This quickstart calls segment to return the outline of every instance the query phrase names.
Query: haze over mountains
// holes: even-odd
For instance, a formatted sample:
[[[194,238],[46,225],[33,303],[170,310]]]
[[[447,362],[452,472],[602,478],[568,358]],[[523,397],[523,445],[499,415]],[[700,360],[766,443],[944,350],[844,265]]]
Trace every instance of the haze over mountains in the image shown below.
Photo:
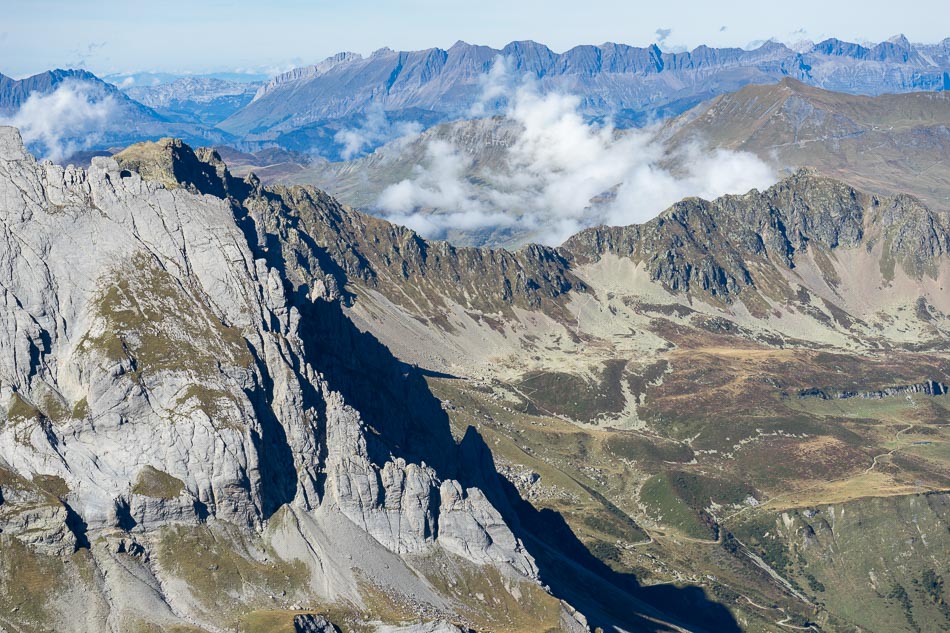
[[[263,84],[259,82],[242,82],[211,77],[183,77],[170,82],[152,86],[133,86],[124,90],[125,94],[171,119],[180,118],[196,124],[216,124],[238,111],[249,103]]]

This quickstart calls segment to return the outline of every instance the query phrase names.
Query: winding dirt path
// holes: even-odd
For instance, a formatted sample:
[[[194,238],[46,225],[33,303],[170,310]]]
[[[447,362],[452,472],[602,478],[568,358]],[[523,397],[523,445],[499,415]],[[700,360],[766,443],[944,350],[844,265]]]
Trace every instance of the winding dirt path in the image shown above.
[[[914,428],[915,424],[910,424],[905,428],[900,430],[895,433],[893,440],[897,445],[888,452],[873,456],[872,464],[863,472],[864,475],[868,474],[876,468],[878,464],[878,460],[883,457],[889,457],[902,448],[899,443],[899,438],[901,434],[909,431]]]

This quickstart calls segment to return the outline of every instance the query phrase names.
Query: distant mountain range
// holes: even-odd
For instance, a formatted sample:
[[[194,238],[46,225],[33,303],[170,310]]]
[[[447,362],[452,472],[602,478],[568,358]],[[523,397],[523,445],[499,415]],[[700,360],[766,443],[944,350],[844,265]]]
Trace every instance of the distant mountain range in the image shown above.
[[[209,77],[183,77],[171,82],[144,86],[133,86],[125,91],[126,95],[155,110],[170,119],[178,119],[198,124],[216,124],[248,105],[264,82],[245,82]]]
[[[165,72],[146,72],[112,73],[102,76],[103,80],[121,87],[143,87],[156,86],[173,83],[181,79],[214,79],[239,83],[267,82],[271,77],[268,73],[236,72],[216,72],[197,74],[188,74]]]
[[[249,140],[276,142],[297,150],[293,140],[372,107],[381,107],[391,118],[409,110],[422,110],[441,120],[467,119],[486,94],[486,77],[499,57],[507,59],[507,81],[515,82],[525,75],[536,78],[542,91],[558,91],[579,95],[583,112],[591,117],[612,116],[621,127],[639,125],[650,120],[679,114],[710,98],[752,84],[776,83],[787,76],[828,90],[871,95],[900,92],[946,90],[950,85],[950,38],[936,45],[914,45],[901,35],[870,48],[829,38],[802,53],[771,40],[753,50],[701,46],[685,53],[666,53],[655,45],[643,48],[611,43],[595,46],[579,46],[559,54],[536,42],[514,42],[500,49],[458,42],[446,51],[438,48],[409,52],[382,49],[367,57],[344,52],[315,65],[290,71],[271,79],[249,105],[222,122],[219,127]],[[488,114],[504,111],[505,99],[494,94],[477,110]]]
[[[787,76],[826,90],[867,95],[950,89],[950,38],[931,45],[913,44],[901,35],[871,47],[832,39],[794,49],[771,40],[753,50],[701,46],[683,53],[663,52],[656,44],[645,48],[609,43],[598,46],[579,46],[558,54],[538,42],[514,42],[500,49],[459,42],[447,50],[397,51],[382,49],[367,57],[343,52],[319,63],[279,75],[267,82],[243,81],[260,77],[231,74],[185,77],[156,73],[108,76],[114,86],[87,72],[55,70],[17,81],[0,75],[0,115],[10,116],[31,93],[49,94],[65,81],[86,82],[96,96],[115,95],[120,110],[84,149],[105,148],[162,136],[176,136],[197,144],[224,143],[248,152],[274,146],[336,160],[367,153],[409,129],[425,128],[443,122],[504,112],[507,102],[505,95],[527,75],[535,80],[541,91],[577,94],[582,112],[592,120],[611,118],[618,127],[630,127],[677,115],[711,98],[753,84],[774,84]]]

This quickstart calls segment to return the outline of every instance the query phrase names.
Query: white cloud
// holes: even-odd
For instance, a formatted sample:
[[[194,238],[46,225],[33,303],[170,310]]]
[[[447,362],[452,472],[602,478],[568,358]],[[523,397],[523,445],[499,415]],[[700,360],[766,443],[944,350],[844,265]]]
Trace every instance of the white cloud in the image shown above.
[[[385,189],[376,204],[393,221],[407,225],[430,237],[444,237],[449,229],[507,228],[545,243],[557,244],[584,227],[602,224],[622,225],[647,221],[672,204],[688,196],[714,198],[727,193],[744,193],[753,188],[765,188],[777,180],[769,165],[750,153],[722,150],[706,151],[694,144],[671,157],[656,137],[656,129],[616,130],[612,126],[587,123],[579,112],[580,98],[557,92],[542,94],[535,81],[524,79],[509,94],[508,118],[518,123],[522,133],[505,154],[501,165],[475,166],[472,157],[445,140],[429,140],[423,165],[417,165],[411,177]],[[506,85],[496,63],[485,86]],[[495,98],[502,96],[495,91],[486,90]],[[675,174],[666,164],[676,164]]]
[[[508,95],[512,93],[515,88],[514,81],[514,75],[511,70],[512,61],[507,57],[498,55],[494,60],[490,71],[478,77],[481,91],[480,96],[470,109],[469,116],[473,118],[480,118],[497,112],[507,101]]]
[[[340,152],[341,157],[345,160],[349,160],[386,142],[409,136],[418,135],[422,130],[422,125],[417,122],[409,121],[391,122],[380,104],[375,104],[365,111],[365,118],[358,126],[339,130],[333,138],[336,143],[343,146]]]
[[[482,199],[478,187],[466,179],[466,172],[471,168],[472,158],[461,153],[449,142],[436,139],[426,145],[427,167],[416,166],[413,178],[388,187],[380,196],[379,206],[387,211],[389,220],[409,227],[424,235],[444,235],[449,229],[472,230],[489,227],[506,227],[516,223],[516,218],[506,214],[489,201]],[[419,210],[451,210],[447,213],[429,214]]]
[[[102,98],[94,92],[94,87],[87,83],[76,81],[66,81],[50,94],[32,93],[16,113],[8,117],[0,117],[0,124],[13,126],[18,128],[25,143],[29,146],[42,148],[42,157],[58,163],[76,152],[90,147],[98,141],[107,122],[113,116],[118,104],[112,95]]]

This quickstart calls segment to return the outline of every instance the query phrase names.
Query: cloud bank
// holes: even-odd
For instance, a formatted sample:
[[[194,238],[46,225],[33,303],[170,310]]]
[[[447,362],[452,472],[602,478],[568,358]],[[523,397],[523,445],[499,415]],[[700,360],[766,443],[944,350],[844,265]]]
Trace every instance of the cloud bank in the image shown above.
[[[391,220],[408,226],[428,237],[444,238],[451,230],[504,229],[515,235],[555,245],[583,228],[600,224],[623,225],[648,221],[672,204],[688,196],[714,198],[729,193],[744,193],[753,188],[767,188],[778,179],[772,168],[751,153],[722,150],[707,151],[695,144],[671,156],[656,136],[656,129],[618,130],[611,126],[588,123],[581,114],[579,96],[561,93],[541,93],[536,83],[529,79],[520,80],[510,93],[501,94],[498,87],[507,85],[505,62],[498,62],[484,83],[486,100],[492,103],[507,95],[507,117],[522,129],[515,142],[507,148],[501,165],[477,165],[473,156],[441,138],[427,142],[423,164],[417,165],[411,177],[383,190],[376,205]]]
[[[334,141],[341,146],[340,155],[343,160],[349,160],[388,141],[405,137],[418,135],[422,130],[422,124],[412,121],[390,121],[381,105],[375,104],[365,112],[365,117],[358,126],[342,129],[335,134]]]
[[[16,113],[8,117],[0,117],[0,125],[17,126],[25,143],[38,152],[42,158],[59,162],[77,152],[90,147],[99,139],[106,124],[116,111],[118,104],[113,96],[100,97],[89,84],[76,81],[66,81],[49,94],[32,93]]]

